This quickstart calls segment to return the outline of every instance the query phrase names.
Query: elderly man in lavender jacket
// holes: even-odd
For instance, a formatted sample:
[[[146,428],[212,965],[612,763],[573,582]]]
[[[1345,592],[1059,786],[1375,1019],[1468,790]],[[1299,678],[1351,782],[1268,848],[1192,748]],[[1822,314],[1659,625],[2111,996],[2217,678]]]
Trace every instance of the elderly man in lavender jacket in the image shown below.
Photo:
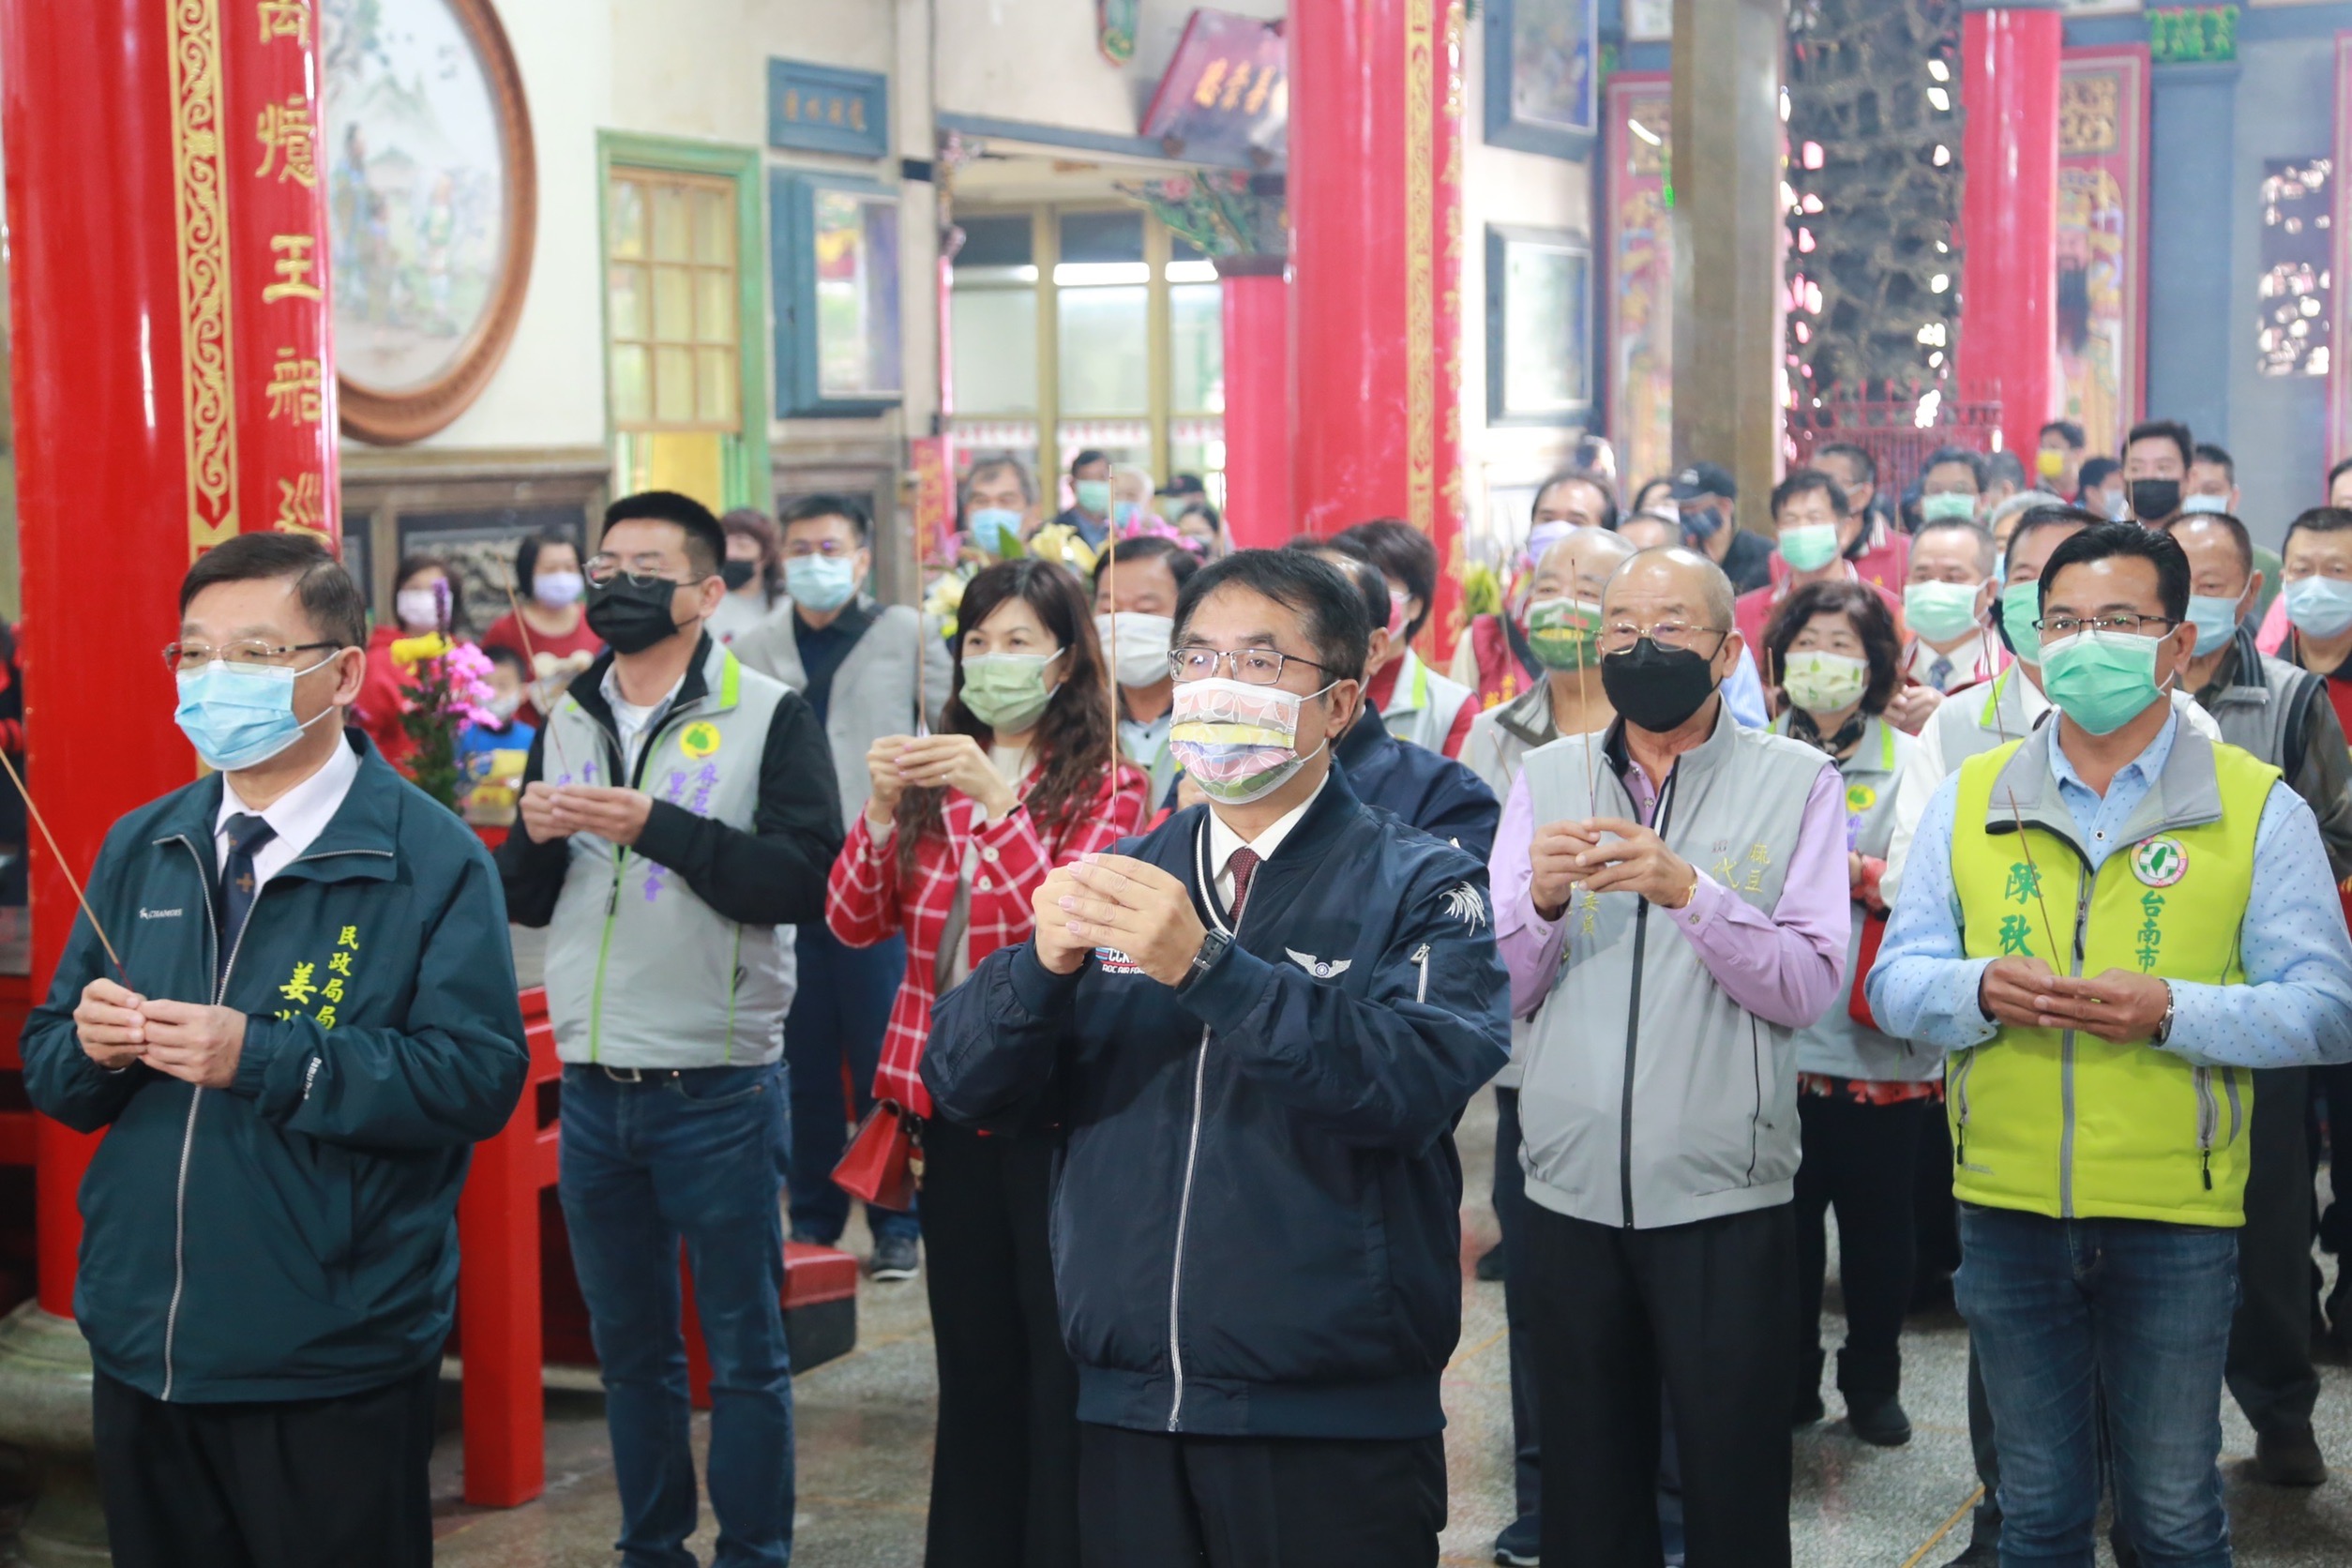
[[[1655,1564],[1661,1553],[1651,1489],[1658,1461],[1662,1385],[1679,1448],[1690,1563],[1787,1564],[1795,1240],[1788,1211],[1800,1155],[1793,1036],[1840,996],[1848,934],[1849,861],[1844,792],[1835,767],[1815,748],[1735,723],[1717,690],[1741,657],[1729,583],[1712,563],[1683,550],[1652,550],[1625,562],[1607,584],[1600,638],[1602,683],[1621,721],[1592,746],[1574,736],[1530,751],[1503,815],[1491,866],[1498,939],[1512,977],[1514,1012],[1532,1021],[1520,1104],[1544,1472],[1542,1558],[1552,1564]]]

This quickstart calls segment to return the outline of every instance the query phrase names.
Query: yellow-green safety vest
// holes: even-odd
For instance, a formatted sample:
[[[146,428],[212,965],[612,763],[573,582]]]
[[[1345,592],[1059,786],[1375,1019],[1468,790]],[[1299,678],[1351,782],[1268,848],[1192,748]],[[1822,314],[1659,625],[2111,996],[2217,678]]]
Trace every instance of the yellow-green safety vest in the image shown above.
[[[1955,1195],[1964,1201],[2058,1217],[2114,1217],[2218,1227],[2242,1225],[2253,1082],[2244,1069],[2198,1067],[2149,1043],[2116,1045],[2084,1033],[2006,1027],[1989,1043],[1953,1056],[1947,1067],[1947,1108],[1956,1153]],[[2206,984],[2243,984],[2238,941],[2253,877],[2254,836],[2277,770],[2233,746],[2202,744],[2184,728],[2148,805],[2171,796],[2173,767],[2210,756],[2221,806],[2217,821],[2164,821],[2144,837],[2115,850],[2087,882],[2088,861],[2055,822],[2070,820],[2050,780],[2015,812],[2000,775],[2025,742],[2013,742],[1967,760],[1959,773],[1951,863],[1968,957],[2040,957],[2060,973],[2096,975],[2114,969]]]

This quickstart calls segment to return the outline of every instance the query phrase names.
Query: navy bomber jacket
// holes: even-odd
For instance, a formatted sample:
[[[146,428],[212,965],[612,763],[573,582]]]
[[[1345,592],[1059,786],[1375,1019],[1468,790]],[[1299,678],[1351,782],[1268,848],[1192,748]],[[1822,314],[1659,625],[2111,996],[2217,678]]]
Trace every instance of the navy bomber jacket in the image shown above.
[[[1508,1059],[1507,979],[1494,942],[1485,867],[1472,857],[1361,803],[1336,769],[1306,815],[1257,872],[1231,946],[1207,972],[1173,990],[1103,950],[1066,978],[1046,971],[1029,943],[993,955],[939,1005],[922,1070],[942,1113],[973,1123],[1055,1117],[1065,1130],[1049,1220],[1063,1330],[1080,1370],[1080,1419],[1130,1428],[1216,1435],[1409,1439],[1442,1429],[1439,1378],[1458,1339],[1460,1167],[1452,1134],[1465,1105]],[[1205,925],[1227,928],[1209,893],[1207,808],[1192,807],[1122,850],[1184,879]]]

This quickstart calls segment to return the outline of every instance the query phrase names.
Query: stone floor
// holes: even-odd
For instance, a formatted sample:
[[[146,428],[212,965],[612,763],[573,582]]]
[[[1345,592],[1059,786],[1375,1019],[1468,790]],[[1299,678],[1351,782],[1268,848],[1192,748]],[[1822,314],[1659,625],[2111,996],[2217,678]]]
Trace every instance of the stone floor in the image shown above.
[[[865,1287],[857,1351],[798,1380],[799,1512],[797,1561],[810,1568],[910,1568],[920,1562],[931,1425],[931,1347],[921,1285]],[[1940,1564],[1967,1543],[1966,1510],[1976,1488],[1966,1439],[1963,1333],[1956,1319],[1915,1322],[1907,1339],[1907,1401],[1918,1431],[1907,1448],[1883,1452],[1860,1443],[1834,1422],[1798,1435],[1794,1560],[1807,1568],[1866,1564],[1895,1568]],[[560,1370],[550,1375],[548,1492],[537,1502],[507,1512],[469,1509],[460,1500],[460,1444],[452,1429],[435,1455],[440,1563],[445,1568],[562,1568],[608,1563],[618,1519],[594,1375]],[[1500,1287],[1466,1282],[1463,1338],[1446,1379],[1453,1516],[1442,1542],[1446,1564],[1483,1564],[1509,1510],[1507,1389]],[[2234,1406],[2225,1406],[2225,1466],[2239,1562],[2247,1568],[2289,1568],[2352,1561],[2352,1370],[2329,1365],[2317,1418],[2323,1445],[2341,1467],[2337,1478],[2312,1493],[2261,1487],[2244,1473],[2253,1438]],[[1465,1123],[1461,1139],[1471,1193],[1483,1193],[1492,1155],[1492,1101],[1483,1095]],[[1493,1218],[1482,1200],[1466,1206],[1466,1259],[1492,1241]],[[712,1530],[707,1522],[694,1547],[707,1562]]]

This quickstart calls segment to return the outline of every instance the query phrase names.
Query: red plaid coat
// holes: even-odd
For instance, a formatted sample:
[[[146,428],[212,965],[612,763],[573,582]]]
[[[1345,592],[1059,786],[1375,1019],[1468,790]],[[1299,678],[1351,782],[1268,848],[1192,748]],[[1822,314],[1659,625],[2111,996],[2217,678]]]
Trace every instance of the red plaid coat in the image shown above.
[[[1147,781],[1141,771],[1123,764],[1119,776],[1053,838],[1047,839],[1022,805],[1003,820],[974,828],[975,802],[952,793],[943,807],[943,832],[927,833],[917,845],[911,875],[902,877],[894,831],[878,839],[860,812],[830,873],[826,920],[833,934],[847,945],[862,948],[903,932],[907,940],[908,972],[892,1009],[872,1092],[927,1118],[933,1107],[918,1072],[931,1017],[940,949],[968,848],[976,846],[979,863],[969,907],[969,953],[974,966],[991,952],[1027,940],[1033,932],[1033,895],[1053,867],[1111,849],[1119,839],[1138,833],[1148,810]]]

